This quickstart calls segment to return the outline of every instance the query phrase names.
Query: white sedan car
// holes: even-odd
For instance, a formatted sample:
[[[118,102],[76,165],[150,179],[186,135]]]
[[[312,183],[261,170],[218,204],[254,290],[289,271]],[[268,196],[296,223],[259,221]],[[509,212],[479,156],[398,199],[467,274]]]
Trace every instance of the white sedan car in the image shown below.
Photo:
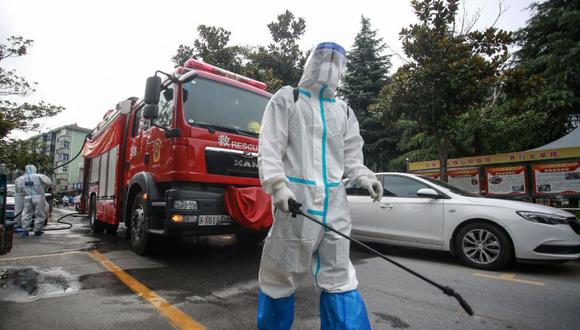
[[[440,181],[428,177],[402,173],[378,173],[377,176],[384,186],[384,196],[380,202],[372,203],[365,189],[347,185],[347,192],[352,221],[352,235],[359,240],[448,251],[457,256],[468,266],[486,270],[500,269],[512,260],[527,261],[566,261],[580,258],[580,221],[572,214],[558,209],[537,204],[507,200],[478,197]]]

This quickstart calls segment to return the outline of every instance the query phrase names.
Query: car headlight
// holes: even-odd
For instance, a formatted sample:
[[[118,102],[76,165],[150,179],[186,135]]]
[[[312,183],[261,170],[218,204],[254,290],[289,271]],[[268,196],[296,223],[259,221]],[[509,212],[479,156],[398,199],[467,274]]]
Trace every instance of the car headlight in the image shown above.
[[[558,215],[545,213],[525,211],[517,211],[516,213],[521,216],[526,220],[538,223],[554,225],[559,224],[567,224],[568,222],[566,217]]]
[[[174,203],[174,209],[183,210],[196,210],[198,209],[198,205],[197,201],[193,200],[175,200]]]

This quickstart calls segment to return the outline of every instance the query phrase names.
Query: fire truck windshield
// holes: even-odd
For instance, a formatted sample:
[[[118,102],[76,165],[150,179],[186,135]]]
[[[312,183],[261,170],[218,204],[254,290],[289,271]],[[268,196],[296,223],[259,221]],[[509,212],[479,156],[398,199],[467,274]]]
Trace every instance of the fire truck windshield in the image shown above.
[[[207,79],[199,77],[193,81],[183,85],[187,95],[183,108],[186,119],[191,125],[198,125],[204,127],[211,127],[219,130],[224,129],[234,132],[239,132],[255,134],[259,134],[261,121],[266,105],[269,100],[268,98],[250,91]]]

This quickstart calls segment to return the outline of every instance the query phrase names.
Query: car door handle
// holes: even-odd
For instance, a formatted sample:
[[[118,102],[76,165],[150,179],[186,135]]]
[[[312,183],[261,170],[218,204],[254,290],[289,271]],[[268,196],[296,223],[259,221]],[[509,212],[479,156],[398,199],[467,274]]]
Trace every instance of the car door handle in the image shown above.
[[[393,209],[393,206],[391,204],[387,203],[381,203],[379,204],[381,208],[392,209]]]

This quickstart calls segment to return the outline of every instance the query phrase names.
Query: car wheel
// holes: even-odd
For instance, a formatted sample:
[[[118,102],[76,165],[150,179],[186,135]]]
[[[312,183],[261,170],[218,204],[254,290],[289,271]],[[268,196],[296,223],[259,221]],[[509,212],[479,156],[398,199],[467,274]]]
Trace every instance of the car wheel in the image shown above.
[[[150,239],[150,235],[148,233],[148,225],[145,219],[146,207],[142,192],[139,192],[135,197],[131,210],[130,217],[130,237],[132,250],[139,255],[145,255],[148,251],[148,243]]]
[[[93,233],[103,233],[105,229],[105,224],[97,219],[96,216],[96,199],[95,195],[92,195],[90,200],[89,209],[89,224],[91,229]]]
[[[268,233],[268,230],[262,230],[258,231],[252,232],[247,232],[237,233],[236,236],[240,245],[245,246],[253,246],[257,245],[264,240]]]
[[[496,226],[488,223],[478,222],[469,224],[462,228],[457,235],[455,239],[455,247],[458,255],[462,262],[468,266],[474,268],[488,270],[496,270],[504,267],[513,259],[513,250],[511,242],[507,235],[500,229]]]

